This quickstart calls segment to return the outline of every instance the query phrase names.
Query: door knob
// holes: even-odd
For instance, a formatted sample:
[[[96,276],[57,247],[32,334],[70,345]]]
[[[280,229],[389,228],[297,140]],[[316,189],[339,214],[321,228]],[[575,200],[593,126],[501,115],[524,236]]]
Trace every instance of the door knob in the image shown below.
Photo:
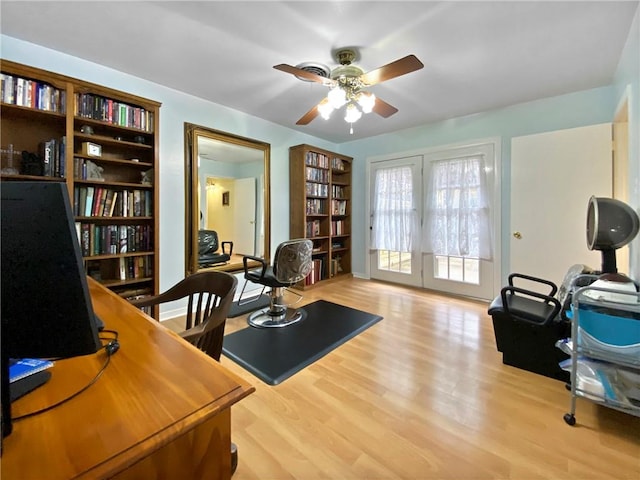
[[[517,231],[516,230],[513,234],[513,237],[517,239],[521,239],[522,237],[522,236],[521,232]]]

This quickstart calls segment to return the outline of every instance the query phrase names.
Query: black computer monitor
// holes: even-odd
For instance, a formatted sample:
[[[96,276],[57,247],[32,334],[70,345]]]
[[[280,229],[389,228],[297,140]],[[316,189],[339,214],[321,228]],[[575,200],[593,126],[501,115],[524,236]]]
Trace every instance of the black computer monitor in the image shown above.
[[[100,349],[99,330],[89,294],[86,275],[66,184],[46,181],[11,182],[0,184],[0,230],[1,274],[0,293],[1,297],[2,385],[2,417],[3,437],[11,432],[8,367],[8,358],[66,358],[95,353]]]

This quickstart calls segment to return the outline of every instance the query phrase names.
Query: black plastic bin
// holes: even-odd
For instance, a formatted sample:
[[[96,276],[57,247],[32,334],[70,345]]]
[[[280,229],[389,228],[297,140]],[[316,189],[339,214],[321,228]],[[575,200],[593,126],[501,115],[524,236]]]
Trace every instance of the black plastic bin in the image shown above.
[[[514,273],[509,276],[509,285],[502,288],[500,295],[496,297],[490,305],[488,311],[492,318],[497,349],[503,356],[503,363],[535,373],[566,382],[569,382],[569,372],[562,370],[558,364],[570,357],[555,346],[557,341],[571,336],[571,325],[563,313],[563,306],[555,296],[558,291],[557,285],[550,281],[522,274]],[[547,294],[514,285],[515,279],[523,283],[533,283],[549,289]],[[562,296],[567,297],[566,288]]]

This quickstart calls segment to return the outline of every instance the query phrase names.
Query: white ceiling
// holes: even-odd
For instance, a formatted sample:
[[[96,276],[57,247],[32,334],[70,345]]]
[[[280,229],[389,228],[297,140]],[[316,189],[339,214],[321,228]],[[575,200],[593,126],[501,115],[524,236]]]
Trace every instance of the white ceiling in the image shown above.
[[[242,1],[78,2],[1,0],[1,33],[71,54],[333,142],[339,143],[533,100],[611,84],[638,1],[442,2],[327,1],[323,2]],[[425,68],[372,87],[374,94],[400,110],[387,120],[371,112],[354,125],[354,135],[337,111],[328,122],[319,117],[306,126],[296,126],[295,121],[326,96],[327,88],[271,68],[280,62],[295,66],[304,62],[319,62],[332,68],[337,65],[331,51],[344,46],[357,46],[361,57],[356,63],[366,72],[413,53],[424,63]]]

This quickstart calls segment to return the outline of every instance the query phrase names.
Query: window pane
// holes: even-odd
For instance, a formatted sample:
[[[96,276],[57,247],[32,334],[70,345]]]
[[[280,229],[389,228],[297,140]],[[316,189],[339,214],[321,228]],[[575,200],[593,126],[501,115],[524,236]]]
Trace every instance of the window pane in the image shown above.
[[[406,252],[400,254],[401,258],[400,267],[400,273],[412,274],[411,273],[411,254]]]
[[[444,256],[434,256],[434,278],[449,279],[448,266],[448,257]]]
[[[378,268],[382,270],[388,270],[389,264],[389,252],[385,250],[378,250]]]
[[[449,270],[450,268],[449,277],[450,280],[460,281],[464,281],[463,270],[463,258],[459,257],[449,257]]]
[[[378,269],[395,272],[411,274],[411,253],[385,250],[378,250]]]
[[[478,285],[480,284],[479,277],[479,259],[464,258],[464,279],[465,283],[470,283]]]

